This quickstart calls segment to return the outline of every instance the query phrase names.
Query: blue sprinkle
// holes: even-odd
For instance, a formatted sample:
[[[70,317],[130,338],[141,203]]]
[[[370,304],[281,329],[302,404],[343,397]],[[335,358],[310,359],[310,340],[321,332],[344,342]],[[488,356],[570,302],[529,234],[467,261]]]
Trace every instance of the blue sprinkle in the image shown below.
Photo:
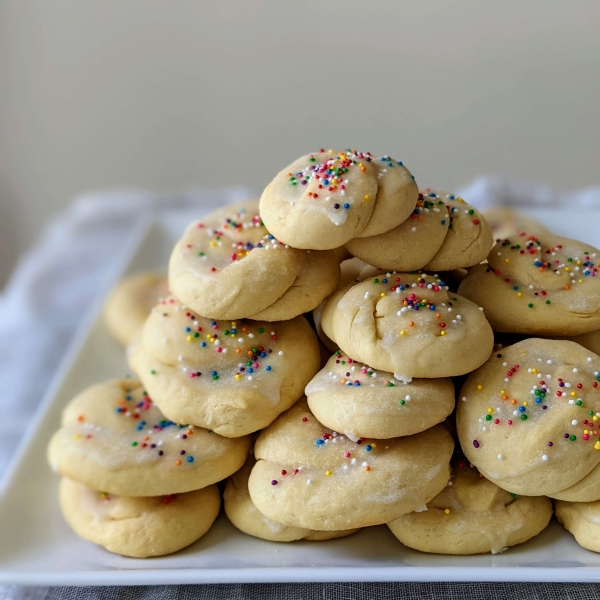
[[[252,368],[248,368],[247,371],[249,373],[253,373],[254,371],[254,369]]]
[[[446,224],[446,220],[445,219],[441,221],[441,224],[444,225]]]
[[[190,456],[188,456],[187,459],[188,462],[190,463],[194,462],[194,457]]]
[[[206,345],[206,342],[202,342],[201,345],[201,347],[206,347],[207,343]]]
[[[344,203],[343,206],[345,209],[349,209],[350,205],[349,203]]]
[[[519,289],[519,287],[517,286],[513,286],[513,290],[515,290],[515,291]]]
[[[217,375],[217,371],[213,371],[215,370],[211,371],[211,375],[213,376]]]
[[[185,330],[187,332],[191,332],[191,328],[190,327],[186,327]]]
[[[382,279],[383,284],[384,283],[388,283],[388,279],[387,278],[383,278],[385,279]]]
[[[404,165],[403,164],[402,161],[397,161],[397,165],[400,166]]]
[[[369,452],[372,450],[372,446],[371,445],[367,445],[366,447],[365,445],[365,449],[368,453]]]
[[[318,445],[322,445],[324,444],[324,440],[318,439],[320,440],[317,440],[316,444]]]
[[[271,366],[267,366],[266,369],[267,371],[271,371],[272,367]]]
[[[518,408],[519,412],[525,412],[526,410],[527,409],[523,406],[521,406]]]

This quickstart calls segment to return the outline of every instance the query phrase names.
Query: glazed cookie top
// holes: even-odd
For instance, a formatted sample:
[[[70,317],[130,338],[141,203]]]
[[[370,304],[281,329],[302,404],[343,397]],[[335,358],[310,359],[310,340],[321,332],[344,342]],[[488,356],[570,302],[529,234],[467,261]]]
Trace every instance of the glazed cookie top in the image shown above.
[[[444,192],[438,192],[427,189],[425,195],[432,200],[442,200],[447,208],[450,220],[448,231],[440,248],[434,256],[422,269],[429,271],[447,271],[459,268],[469,267],[480,263],[486,258],[493,243],[493,239],[491,229],[479,211],[467,203],[461,197]]]
[[[452,437],[443,426],[437,426],[417,435],[386,440],[359,439],[355,442],[323,426],[310,412],[305,401],[299,401],[260,434],[255,444],[255,455],[258,461],[251,474],[249,484],[250,495],[259,510],[274,520],[290,525],[322,530],[346,529],[385,522],[408,512],[422,508],[427,501],[441,490],[448,480],[449,462],[453,447]]]
[[[493,342],[492,331],[481,309],[468,300],[451,292],[438,275],[389,273],[382,276],[368,278],[348,289],[343,295],[337,293],[326,304],[323,314],[323,326],[325,331],[348,355],[375,368],[394,373],[400,379],[416,377],[433,378],[453,376],[470,372],[485,362],[491,353]]]
[[[391,373],[377,370],[363,363],[357,362],[339,350],[330,358],[325,366],[306,387],[305,391],[310,408],[320,422],[355,440],[362,436],[384,439],[414,434],[429,428],[443,421],[454,409],[454,387],[450,378],[428,379],[414,379],[410,382],[399,380]]]
[[[162,364],[178,366],[181,374],[189,380],[199,392],[203,390],[209,391],[217,387],[222,390],[243,388],[257,390],[274,404],[279,401],[281,384],[294,369],[303,369],[307,362],[311,370],[317,371],[320,360],[317,340],[303,316],[276,324],[257,321],[216,321],[199,316],[172,297],[161,302],[152,312],[146,323],[143,334],[143,349]]]
[[[508,491],[528,495],[552,495],[570,487],[587,475],[600,461],[600,448],[598,420],[600,416],[600,398],[599,379],[600,357],[572,342],[530,338],[495,353],[486,364],[470,375],[461,392],[457,407],[457,428],[462,448],[468,458],[487,478]]]
[[[539,237],[523,234],[499,241],[488,255],[488,266],[481,265],[472,270],[461,284],[459,292],[484,306],[494,329],[498,331],[547,335],[576,335],[600,328],[600,279],[597,275],[600,251],[586,244],[548,234]]]
[[[260,213],[270,231],[285,243],[298,248],[323,249],[338,248],[354,237],[376,235],[392,229],[406,219],[414,209],[417,198],[417,187],[411,174],[400,162],[387,157],[377,158],[370,154],[351,150],[337,153],[322,151],[302,157],[280,172],[264,191],[260,201]]]
[[[173,492],[197,489],[226,477],[242,463],[250,442],[249,438],[227,439],[205,429],[175,423],[166,419],[150,398],[138,380],[133,378],[112,380],[91,387],[74,398],[64,409],[61,428],[55,435],[50,445],[49,460],[56,470],[87,485],[120,494],[133,496],[160,495],[168,481],[175,478],[179,481],[172,488]],[[115,474],[119,470],[128,478],[127,489],[115,489],[124,484],[117,475],[113,475],[116,487],[104,486],[103,474],[109,472]],[[223,461],[225,471],[221,474],[215,468],[215,477],[202,473],[214,461]],[[227,469],[225,455],[238,455],[231,470]],[[183,477],[193,483],[187,489],[179,484]],[[98,470],[102,473],[97,479],[93,473]],[[203,481],[196,485],[199,472]],[[210,479],[204,484],[204,475]]]
[[[190,224],[172,252],[169,268],[169,282],[174,295],[204,316],[221,319],[248,318],[275,320],[289,319],[313,309],[336,288],[339,278],[339,261],[333,251],[319,251],[299,250],[282,243],[268,232],[258,212],[258,200],[252,200],[228,205],[209,214],[202,220]],[[273,318],[260,314],[296,287],[304,289],[304,293],[295,298],[293,303],[287,302],[283,315]]]

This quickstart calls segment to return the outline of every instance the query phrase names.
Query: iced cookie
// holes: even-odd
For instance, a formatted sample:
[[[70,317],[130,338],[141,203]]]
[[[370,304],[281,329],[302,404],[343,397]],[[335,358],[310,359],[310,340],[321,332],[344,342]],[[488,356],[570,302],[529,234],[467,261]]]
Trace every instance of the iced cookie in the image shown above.
[[[588,245],[549,234],[537,237],[525,233],[497,242],[488,256],[488,264],[474,267],[460,285],[459,293],[485,308],[486,315],[494,331],[546,336],[572,336],[600,329],[600,278],[598,274],[598,250]]]
[[[321,322],[325,334],[338,344],[339,348],[354,359],[380,370],[394,373],[397,378],[436,378],[454,376],[470,372],[485,362],[491,354],[494,334],[481,309],[470,301],[449,291],[445,283],[437,276],[422,274],[389,273],[369,278],[330,298],[324,308]]]
[[[64,518],[79,536],[103,547],[112,552],[126,556],[142,558],[171,554],[195,542],[207,532],[218,515],[220,507],[220,495],[216,485],[211,485],[202,489],[181,494],[152,497],[126,497],[93,490],[80,483],[63,477],[60,486],[60,505]]]
[[[429,196],[442,199],[446,205],[450,220],[448,232],[440,248],[431,260],[422,268],[426,271],[445,271],[474,266],[484,261],[493,243],[492,230],[478,210],[468,204],[460,197],[442,192],[435,192],[428,190]]]
[[[270,321],[288,320],[313,309],[337,288],[340,274],[339,261],[334,251],[300,250],[281,243],[268,232],[258,212],[258,201],[247,201],[228,205],[210,214],[202,220],[190,224],[172,252],[169,267],[169,282],[173,294],[185,304],[202,316],[217,319],[234,319],[247,318]]]
[[[305,390],[309,407],[316,418],[324,425],[355,440],[361,437],[383,439],[411,435],[425,430],[443,421],[452,412],[455,403],[453,382],[449,378],[431,379],[414,379],[409,382],[396,379],[392,373],[379,371],[359,362],[339,351],[329,359],[325,367],[310,381]]]
[[[350,150],[338,153],[322,151],[300,158],[280,172],[264,191],[260,200],[260,213],[269,231],[284,243],[296,248],[315,249],[331,249],[340,247],[355,237],[378,235],[394,228],[409,217],[417,201],[417,187],[411,174],[401,163],[388,157],[376,158],[370,154]]]
[[[599,379],[600,357],[573,342],[530,338],[494,353],[487,363],[469,376],[461,391],[457,407],[457,429],[462,448],[467,457],[483,475],[507,491],[523,495],[559,496],[563,499],[583,498],[600,499],[600,445],[598,421],[600,417],[600,398]]]
[[[107,299],[103,313],[105,324],[111,335],[124,346],[130,345],[141,333],[144,323],[150,312],[160,299],[169,295],[168,283],[166,278],[152,272],[144,272],[127,277],[116,286]]]
[[[432,271],[446,271],[473,266],[485,259],[493,242],[489,226],[478,212],[461,198],[444,192],[435,192],[427,190],[419,194],[416,206],[408,219],[393,229],[377,236],[353,239],[347,245],[348,250],[355,256],[368,263],[383,269],[409,272],[422,269]]]
[[[265,427],[303,395],[303,389],[320,367],[320,354],[317,338],[304,316],[277,323],[254,321],[215,321],[201,317],[171,297],[154,309],[144,327],[141,344],[129,354],[129,363],[165,416],[173,421],[190,423],[207,428],[227,437],[243,436]]]
[[[487,480],[463,458],[455,458],[453,462],[451,479],[445,489],[428,503],[425,511],[407,514],[387,524],[391,531],[404,545],[423,552],[443,554],[467,555],[491,552],[495,554],[503,551],[512,546],[523,543],[540,533],[548,524],[552,514],[552,502],[546,497],[524,497],[509,493]]]
[[[497,206],[486,209],[482,213],[487,222],[491,226],[493,237],[495,240],[517,235],[526,231],[529,235],[544,235],[549,233],[548,229],[536,220],[513,209],[506,207]]]
[[[92,386],[74,398],[64,409],[61,427],[52,438],[48,450],[48,459],[54,470],[93,489],[125,496],[154,496],[186,492],[202,488],[226,478],[242,466],[251,442],[250,437],[228,439],[198,427],[177,424],[165,418],[135,378],[109,381]]]
[[[359,439],[355,442],[325,427],[311,414],[305,401],[300,401],[260,434],[255,444],[256,464],[252,470],[248,485],[251,498],[259,511],[272,520],[289,526],[315,530],[331,531],[356,528],[389,522],[406,513],[420,509],[445,487],[449,477],[449,461],[455,444],[443,424],[416,435],[386,440]]]
[[[584,548],[600,554],[600,501],[590,502],[569,502],[558,500],[554,500],[554,508],[557,519],[575,538],[578,544]]]
[[[228,479],[224,493],[224,506],[226,514],[233,525],[248,535],[270,541],[285,542],[300,540],[315,541],[322,541],[349,536],[360,529],[349,529],[338,531],[316,531],[308,529],[287,526],[272,520],[260,513],[250,498],[248,487],[248,479],[255,462],[254,457],[249,457],[243,468]]]

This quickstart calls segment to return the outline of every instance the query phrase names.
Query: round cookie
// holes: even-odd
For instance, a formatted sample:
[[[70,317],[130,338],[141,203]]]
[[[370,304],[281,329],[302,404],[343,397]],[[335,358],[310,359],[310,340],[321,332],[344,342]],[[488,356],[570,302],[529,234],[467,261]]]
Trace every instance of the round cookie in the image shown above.
[[[548,234],[538,237],[522,234],[497,242],[488,256],[488,264],[475,266],[460,284],[459,293],[485,308],[486,315],[494,331],[545,336],[572,336],[600,329],[600,282],[597,265],[599,251],[583,243]]]
[[[482,262],[486,257],[493,244],[493,239],[491,229],[479,211],[467,203],[460,197],[442,192],[426,191],[431,199],[442,199],[447,207],[450,219],[448,232],[440,248],[431,260],[422,269],[426,271],[447,271],[474,266]]]
[[[358,258],[372,265],[376,265],[380,268],[407,272],[419,270],[432,260],[442,245],[447,234],[450,221],[448,210],[444,202],[440,198],[432,197],[419,193],[417,203],[410,217],[395,228],[377,236],[356,238],[350,241],[346,246],[349,252]],[[456,262],[460,262],[461,256],[457,255]]]
[[[338,153],[322,151],[300,158],[280,172],[264,191],[260,200],[260,213],[267,227],[279,240],[296,248],[325,250],[341,247],[354,237],[378,235],[395,227],[408,218],[415,206],[417,198],[417,187],[411,174],[401,163],[388,157],[376,158],[369,153],[363,153],[352,150]]]
[[[144,327],[141,343],[129,355],[130,365],[140,378],[153,399],[167,418],[208,428],[225,437],[242,436],[264,428],[302,396],[304,388],[320,367],[320,353],[317,338],[304,316],[274,324],[260,321],[215,321],[198,316],[171,296],[153,310]]]
[[[202,488],[226,478],[242,466],[251,442],[250,436],[234,439],[227,439],[207,430],[192,426],[175,424],[165,418],[136,379],[116,379],[92,386],[74,398],[64,409],[61,428],[52,437],[48,450],[48,459],[54,471],[94,489],[124,496],[154,496],[186,492]]]
[[[220,507],[220,495],[216,484],[199,490],[160,497],[124,497],[96,491],[64,477],[60,485],[59,497],[61,510],[65,519],[79,536],[118,554],[131,557],[142,558],[171,554],[195,542],[207,532],[218,515]]]
[[[548,229],[536,220],[509,207],[495,206],[482,211],[483,216],[491,228],[494,240],[503,239],[507,237],[514,236],[526,231],[530,235],[543,235],[549,233]]]
[[[504,489],[522,495],[556,495],[589,493],[595,486],[598,491],[596,499],[600,499],[600,478],[594,472],[600,463],[600,398],[599,379],[600,357],[572,342],[530,338],[498,351],[479,369],[471,374],[462,388],[457,406],[457,429],[462,449],[467,457],[485,477]]]
[[[252,470],[248,485],[251,498],[259,511],[272,520],[290,526],[309,529],[331,531],[363,527],[388,522],[404,514],[421,508],[444,488],[449,478],[449,461],[455,444],[443,424],[416,435],[375,442],[369,439],[360,439],[355,442],[325,427],[311,414],[305,401],[300,401],[260,434],[255,444],[256,464]]]
[[[299,540],[321,541],[346,537],[355,533],[360,529],[350,529],[338,531],[317,531],[295,527],[290,527],[274,521],[260,513],[250,498],[248,487],[248,480],[255,461],[251,455],[242,468],[228,479],[224,492],[224,509],[229,519],[234,526],[248,535],[262,539],[279,542],[287,542]]]
[[[374,368],[394,373],[396,378],[436,378],[460,375],[474,370],[489,358],[493,344],[493,332],[483,313],[476,305],[457,294],[451,293],[443,281],[437,276],[421,274],[388,273],[383,276],[371,277],[345,290],[335,293],[327,302],[324,308],[321,323],[324,331],[349,356]]]
[[[554,508],[557,519],[575,538],[579,545],[588,550],[595,552],[600,552],[600,501],[590,502],[569,502],[558,500],[554,500]]]
[[[144,323],[150,312],[160,299],[169,295],[168,281],[164,276],[151,272],[143,272],[126,277],[110,293],[105,304],[103,314],[105,324],[112,336],[124,346],[129,346],[141,333]]]
[[[409,382],[396,379],[391,373],[378,371],[338,351],[306,387],[305,392],[310,410],[322,424],[355,440],[364,437],[383,439],[411,435],[425,430],[443,421],[455,409],[454,388],[451,378],[431,379],[414,379]]]
[[[462,458],[453,459],[451,479],[445,489],[428,503],[426,511],[409,513],[387,524],[390,530],[406,546],[424,552],[441,554],[464,555],[487,553],[497,554],[512,546],[523,543],[540,533],[548,524],[552,515],[552,503],[547,497],[518,497],[505,491],[483,477]]]
[[[338,256],[332,251],[299,250],[283,244],[269,234],[258,213],[258,201],[246,201],[228,205],[211,213],[201,221],[191,222],[172,252],[169,267],[169,283],[174,295],[200,315],[216,319],[234,319],[247,318],[270,321],[288,320],[313,309],[337,288],[340,273]]]

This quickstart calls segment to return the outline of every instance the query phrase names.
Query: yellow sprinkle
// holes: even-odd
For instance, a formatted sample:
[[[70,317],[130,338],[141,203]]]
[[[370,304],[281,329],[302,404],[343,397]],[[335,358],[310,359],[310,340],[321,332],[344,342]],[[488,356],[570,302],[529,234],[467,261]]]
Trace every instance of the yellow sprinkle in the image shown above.
[[[186,338],[188,342],[192,342],[193,341],[193,337],[191,336],[187,336]]]
[[[570,395],[574,397],[575,395],[576,397],[576,394],[573,390]]]
[[[506,263],[509,263],[510,261],[509,257],[508,259],[507,257],[505,260]]]
[[[440,334],[440,336],[445,336],[446,334],[446,332],[445,331],[441,331]]]
[[[524,401],[523,404],[523,406],[528,406],[528,402],[526,401]]]
[[[493,408],[489,408],[488,407],[487,412],[491,414],[492,412],[493,414]]]
[[[236,374],[235,377],[236,380],[240,380],[241,379],[241,375],[240,374]]]
[[[376,443],[374,442],[370,444],[372,448],[376,448]]]
[[[565,271],[570,272],[570,268],[569,267],[565,267]]]
[[[536,374],[538,372],[536,368],[532,368],[532,373]]]
[[[477,387],[478,390],[482,390],[483,388],[483,387],[480,383]]]
[[[329,149],[328,153],[331,154],[333,154],[334,150],[333,152],[333,149]]]
[[[401,330],[400,333],[401,336],[405,336],[406,335],[406,331],[405,330]]]
[[[446,508],[444,511],[446,515],[450,514],[450,512],[451,512],[449,508]]]
[[[583,280],[581,279],[580,278],[579,283],[583,283]]]
[[[210,242],[210,244],[212,247],[216,247],[217,246],[217,242],[213,240],[213,241]]]
[[[73,436],[75,440],[77,440],[81,438],[82,437],[81,434],[76,434]]]
[[[332,472],[328,470],[329,471],[326,471],[325,475],[327,476],[331,476],[332,474]]]
[[[592,420],[595,422],[597,422],[599,418],[598,416],[593,416]]]
[[[596,442],[594,446],[594,449],[599,450],[600,450],[600,442]]]
[[[364,196],[364,200],[367,201],[368,201],[372,198],[371,197],[369,194],[365,194]]]
[[[577,263],[577,265],[581,265],[582,264],[580,260],[578,260]]]
[[[523,293],[522,292],[518,292],[517,295],[518,297],[522,297],[523,295]]]
[[[385,297],[387,295],[385,293],[381,293],[380,295],[381,297]]]
[[[585,429],[587,430],[584,430],[584,434],[589,434],[589,430]]]
[[[502,390],[501,389],[500,394],[505,395],[506,393],[506,391],[504,390]]]

